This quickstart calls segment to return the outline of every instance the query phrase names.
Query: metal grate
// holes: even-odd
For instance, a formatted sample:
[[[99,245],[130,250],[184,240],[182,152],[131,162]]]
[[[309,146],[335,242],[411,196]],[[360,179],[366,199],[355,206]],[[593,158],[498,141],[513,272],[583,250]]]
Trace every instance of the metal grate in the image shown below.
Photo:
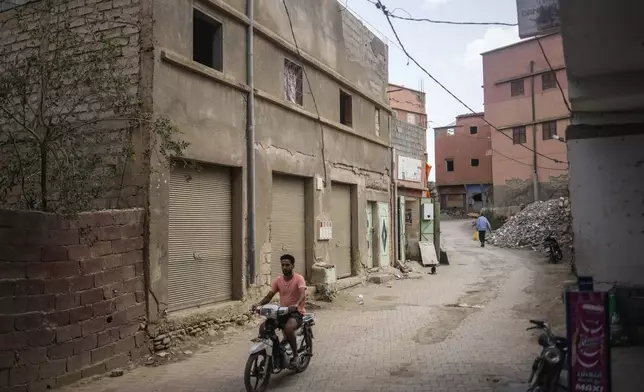
[[[301,106],[303,105],[303,70],[301,66],[285,58],[284,63],[284,84],[286,100]]]
[[[223,168],[204,168],[198,172],[184,167],[171,172],[169,196],[168,289],[168,306],[170,311],[183,309],[232,299],[232,195],[230,170]]]

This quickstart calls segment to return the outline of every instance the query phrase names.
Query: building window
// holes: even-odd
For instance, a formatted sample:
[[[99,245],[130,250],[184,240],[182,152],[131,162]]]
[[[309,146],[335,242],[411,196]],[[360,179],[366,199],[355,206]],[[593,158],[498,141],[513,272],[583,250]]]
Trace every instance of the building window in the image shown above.
[[[340,120],[341,124],[351,127],[352,125],[352,97],[347,93],[341,90],[340,93]]]
[[[449,172],[453,172],[454,170],[454,163],[453,159],[447,159],[445,160],[446,164],[446,171]]]
[[[478,133],[478,129],[477,126],[472,126],[468,129],[470,129],[470,133],[471,135],[475,135]]]
[[[542,124],[542,130],[543,140],[548,140],[553,139],[553,136],[557,135],[557,122],[555,121],[549,121],[551,122],[546,122]]]
[[[512,129],[513,133],[513,144],[522,144],[526,143],[526,130],[525,126],[520,126],[522,127],[516,127]]]
[[[206,66],[215,69],[219,71],[223,71],[223,29],[222,24],[200,11],[195,9],[193,12],[193,60]]]
[[[301,66],[285,58],[284,63],[284,84],[286,100],[299,105],[303,105],[303,70]]]
[[[380,136],[380,109],[376,107],[374,115],[375,125],[375,130],[376,136]]]
[[[478,167],[479,165],[479,159],[473,158],[471,160],[471,166],[474,167]]]
[[[452,136],[455,134],[455,130],[453,128],[449,128],[448,130],[447,128],[447,135]]]
[[[413,113],[407,113],[407,122],[411,124],[416,124],[416,115]]]
[[[524,81],[525,80],[521,79],[519,80],[515,80],[511,82],[511,96],[517,96],[524,95]]]
[[[556,74],[553,72],[549,72],[541,75],[542,81],[542,89],[544,90],[551,89],[557,87],[557,83]]]
[[[29,0],[0,0],[0,12],[9,10],[10,9],[26,4]]]

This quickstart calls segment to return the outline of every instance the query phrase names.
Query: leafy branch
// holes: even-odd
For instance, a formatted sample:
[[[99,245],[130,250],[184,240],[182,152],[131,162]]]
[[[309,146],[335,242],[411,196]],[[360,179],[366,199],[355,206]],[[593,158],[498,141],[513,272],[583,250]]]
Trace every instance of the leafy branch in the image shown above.
[[[0,39],[0,169],[0,204],[23,208],[71,214],[84,210],[103,207],[119,207],[128,176],[144,175],[152,172],[151,158],[167,169],[184,153],[189,144],[177,139],[179,132],[169,119],[152,115],[144,110],[139,98],[140,24],[135,15],[127,21],[128,14],[75,8],[69,0],[39,0],[11,10],[11,16],[2,15]],[[138,153],[143,156],[138,165],[131,165]],[[135,194],[146,192],[146,186],[139,184]],[[116,205],[107,204],[105,200],[116,200]],[[135,131],[140,132],[141,138],[134,138]],[[134,139],[141,141],[134,146]]]

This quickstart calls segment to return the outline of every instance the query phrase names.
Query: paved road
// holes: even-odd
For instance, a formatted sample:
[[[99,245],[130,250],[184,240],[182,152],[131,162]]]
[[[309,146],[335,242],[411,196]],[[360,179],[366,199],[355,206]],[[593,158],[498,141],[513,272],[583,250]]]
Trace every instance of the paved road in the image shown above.
[[[490,247],[483,249],[471,240],[471,230],[464,221],[442,222],[442,242],[449,255],[451,265],[439,268],[437,276],[427,275],[423,279],[395,281],[389,285],[359,287],[343,292],[338,300],[326,308],[317,311],[315,355],[307,372],[298,375],[284,374],[273,378],[271,390],[288,392],[305,390],[342,392],[360,391],[504,392],[515,389],[508,386],[525,380],[530,363],[536,349],[534,337],[525,331],[526,319],[547,313],[535,287],[543,262],[532,252],[514,251]],[[191,391],[242,392],[243,388],[242,376],[250,340],[256,331],[247,328],[220,343],[199,351],[186,360],[157,367],[140,367],[117,379],[106,378],[89,384],[72,387],[75,392],[150,392]],[[483,305],[482,309],[449,307],[456,303]],[[364,295],[364,306],[357,303],[358,294]]]

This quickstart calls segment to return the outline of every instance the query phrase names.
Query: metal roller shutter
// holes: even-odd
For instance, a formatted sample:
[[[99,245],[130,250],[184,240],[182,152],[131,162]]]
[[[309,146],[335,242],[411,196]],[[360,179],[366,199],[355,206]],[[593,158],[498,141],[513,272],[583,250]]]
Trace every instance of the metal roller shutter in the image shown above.
[[[296,261],[294,271],[306,277],[305,242],[305,190],[304,181],[296,177],[274,175],[272,189],[271,238],[271,274],[274,279],[281,274],[281,267],[280,256],[286,253],[293,255]]]
[[[338,279],[352,276],[351,265],[351,190],[349,185],[337,183],[332,183],[332,213],[331,213],[333,229],[331,249],[333,259],[332,262],[336,267],[336,272]]]
[[[169,195],[168,289],[168,307],[170,311],[188,308],[232,299],[232,204],[231,173],[229,169],[223,168],[205,167],[200,171],[181,168],[172,171],[170,178]]]

